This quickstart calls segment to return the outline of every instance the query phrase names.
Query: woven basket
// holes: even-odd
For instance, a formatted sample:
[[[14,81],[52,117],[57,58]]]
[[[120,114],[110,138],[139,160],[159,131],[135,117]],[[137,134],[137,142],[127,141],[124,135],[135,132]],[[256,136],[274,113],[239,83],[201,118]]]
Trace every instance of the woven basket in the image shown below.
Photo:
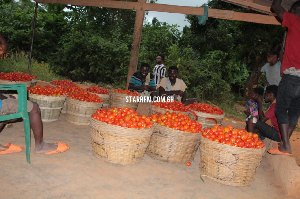
[[[146,153],[153,158],[159,160],[167,162],[180,163],[186,163],[193,160],[195,154],[198,148],[200,139],[200,133],[190,133],[173,129],[157,124],[155,124],[155,128],[150,140],[150,143],[147,149]]]
[[[16,81],[4,80],[0,80],[0,84],[10,84],[8,85],[13,84],[24,84],[28,87],[35,85],[36,81],[37,80],[27,81]]]
[[[179,111],[175,111],[163,108],[158,107],[153,105],[151,105],[151,110],[152,114],[159,113],[165,114],[167,111],[171,113],[174,112],[178,114],[179,113],[181,113],[187,115],[193,120],[197,119],[197,117],[194,113],[189,111],[185,112]]]
[[[108,108],[109,106],[109,102],[110,98],[109,94],[104,94],[93,93],[93,94],[98,95],[102,100],[103,98],[103,104],[102,108]]]
[[[101,103],[88,102],[77,100],[70,98],[67,97],[66,104],[66,117],[69,122],[79,125],[89,125],[90,123],[90,119],[93,113],[95,113],[97,109],[101,109],[102,105],[102,101]]]
[[[265,148],[260,149],[250,148],[244,148],[232,146],[225,144],[215,142],[201,136],[200,149],[200,172],[210,178],[218,182],[226,185],[237,186],[246,186],[252,184],[255,174],[255,170],[260,164]]]
[[[192,110],[197,116],[197,120],[201,125],[202,123],[203,128],[211,128],[215,125],[217,124],[217,125],[221,126],[223,119],[225,116],[225,114],[219,115],[215,114],[211,114],[197,111]]]
[[[66,96],[65,95],[61,96],[50,96],[33,94],[29,93],[28,96],[29,100],[38,104],[41,111],[41,115],[43,123],[44,122],[49,122],[58,120],[59,117],[61,112],[62,107],[66,98]]]
[[[126,165],[130,164],[134,164],[140,162],[144,155],[150,139],[152,133],[152,129],[136,129],[123,127],[115,125],[108,124],[104,122],[99,121],[91,117],[91,122],[90,124],[91,128],[92,146],[94,154],[106,161],[116,164]]]
[[[109,107],[115,107],[122,108],[126,107],[131,108],[135,110],[137,109],[138,103],[136,102],[126,102],[126,97],[134,97],[136,96],[131,96],[116,92],[112,91],[110,91],[110,96]]]

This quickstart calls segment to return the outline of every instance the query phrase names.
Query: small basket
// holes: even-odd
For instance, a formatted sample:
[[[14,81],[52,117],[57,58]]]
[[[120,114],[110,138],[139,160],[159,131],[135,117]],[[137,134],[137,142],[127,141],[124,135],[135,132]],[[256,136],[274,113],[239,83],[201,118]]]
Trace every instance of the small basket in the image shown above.
[[[203,128],[211,128],[215,125],[217,124],[217,125],[221,126],[223,119],[225,116],[225,114],[219,115],[215,114],[211,114],[197,111],[192,110],[197,116],[197,120],[201,125],[202,123]]]
[[[0,80],[0,84],[9,84],[7,85],[14,84],[24,84],[28,87],[32,86],[36,84],[36,79],[34,79],[30,81],[16,81],[4,80]]]
[[[91,130],[92,146],[94,154],[106,161],[116,164],[126,165],[133,164],[140,162],[144,156],[147,147],[149,143],[150,137],[152,133],[152,129],[138,129],[123,127],[115,125],[108,124],[95,119],[91,117],[91,124],[90,122]]]
[[[69,122],[79,125],[89,125],[90,123],[90,117],[91,117],[93,113],[95,113],[97,109],[101,109],[102,105],[102,103],[88,102],[77,100],[67,97],[66,104],[66,117]]]
[[[232,146],[225,144],[215,142],[201,136],[200,149],[200,164],[199,168],[201,173],[205,175],[209,178],[213,180],[226,185],[237,186],[246,186],[252,184],[255,174],[256,169],[260,164],[260,162],[265,151],[265,147],[260,149],[252,148],[244,148]]]
[[[102,108],[108,108],[109,106],[109,102],[110,98],[109,94],[101,94],[90,92],[92,93],[99,96],[102,100],[103,98],[103,103]]]
[[[65,95],[59,96],[50,96],[33,94],[29,93],[28,96],[29,100],[38,104],[41,111],[41,115],[43,123],[44,122],[49,122],[58,120],[59,116],[60,116],[61,110],[65,101],[66,97]]]
[[[153,105],[151,105],[151,110],[152,114],[159,113],[165,114],[167,111],[171,113],[174,112],[177,114],[180,113],[187,115],[193,120],[197,120],[197,115],[192,111],[183,112],[181,111],[176,111],[163,108],[158,107]]]
[[[109,97],[110,95],[109,107],[113,108],[114,107],[122,108],[127,107],[136,110],[138,105],[138,102],[126,101],[133,97],[137,97],[135,96],[126,95],[124,94],[112,91],[108,91],[110,92]]]
[[[150,143],[147,149],[146,153],[153,158],[159,160],[167,162],[180,163],[186,163],[193,160],[195,154],[198,148],[200,140],[200,133],[191,133],[178,130],[159,125],[160,124],[155,124],[154,132],[151,137]]]

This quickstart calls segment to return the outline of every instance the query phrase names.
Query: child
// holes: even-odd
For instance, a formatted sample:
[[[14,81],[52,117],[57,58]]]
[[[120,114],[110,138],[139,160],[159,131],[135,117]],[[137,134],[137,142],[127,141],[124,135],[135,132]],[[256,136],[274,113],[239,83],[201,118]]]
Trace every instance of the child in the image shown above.
[[[257,101],[259,97],[262,97],[264,90],[263,88],[257,87],[258,88],[254,88],[251,95],[251,99],[247,102],[245,107],[244,112],[247,116],[246,121],[245,119],[246,124],[246,128],[245,129],[249,132],[250,132],[254,133],[255,129],[254,126],[249,123],[249,119],[253,117],[258,117],[258,106]]]

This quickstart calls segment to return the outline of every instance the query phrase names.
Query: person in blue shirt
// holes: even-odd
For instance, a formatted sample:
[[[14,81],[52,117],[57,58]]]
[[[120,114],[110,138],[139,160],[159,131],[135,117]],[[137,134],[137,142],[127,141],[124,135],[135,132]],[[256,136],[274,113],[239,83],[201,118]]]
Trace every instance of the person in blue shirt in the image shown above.
[[[146,63],[142,63],[139,72],[134,73],[129,83],[129,90],[134,90],[140,93],[141,93],[144,91],[153,92],[151,91],[156,91],[156,85],[154,79],[154,75],[151,73],[149,73],[150,65]]]

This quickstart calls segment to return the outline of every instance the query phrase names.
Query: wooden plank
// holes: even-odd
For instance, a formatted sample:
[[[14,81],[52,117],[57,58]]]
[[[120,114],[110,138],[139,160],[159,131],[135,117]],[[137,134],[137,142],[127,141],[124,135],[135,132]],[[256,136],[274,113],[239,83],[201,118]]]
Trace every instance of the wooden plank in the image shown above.
[[[131,49],[131,53],[130,62],[128,70],[127,79],[126,89],[128,89],[129,83],[132,76],[137,70],[138,60],[139,53],[141,40],[142,36],[143,23],[145,14],[145,11],[143,7],[144,4],[142,4],[142,5],[141,9],[137,10],[136,13],[134,29],[133,36],[133,40]],[[138,0],[139,4],[140,3],[146,3],[146,0]]]
[[[268,5],[263,5],[256,3],[253,2],[253,0],[222,0],[222,1],[233,4],[250,9],[264,13],[271,15],[270,6],[271,5],[266,6]]]
[[[41,3],[51,3],[68,4],[86,6],[92,6],[103,7],[124,9],[141,10],[142,8],[147,11],[155,11],[162,12],[177,13],[195,15],[204,15],[204,8],[198,7],[177,6],[171,5],[160,4],[146,3],[135,2],[119,1],[111,1],[105,0],[107,1],[87,0],[84,1],[80,0],[35,0],[36,2]],[[270,24],[277,25],[281,25],[273,16],[269,16],[257,14],[245,13],[240,13],[236,14],[237,12],[227,10],[213,9],[209,9],[208,13],[208,17],[215,18],[225,19],[230,20],[236,20],[257,23]],[[246,19],[250,16],[249,20]],[[265,19],[266,21],[260,20]]]

